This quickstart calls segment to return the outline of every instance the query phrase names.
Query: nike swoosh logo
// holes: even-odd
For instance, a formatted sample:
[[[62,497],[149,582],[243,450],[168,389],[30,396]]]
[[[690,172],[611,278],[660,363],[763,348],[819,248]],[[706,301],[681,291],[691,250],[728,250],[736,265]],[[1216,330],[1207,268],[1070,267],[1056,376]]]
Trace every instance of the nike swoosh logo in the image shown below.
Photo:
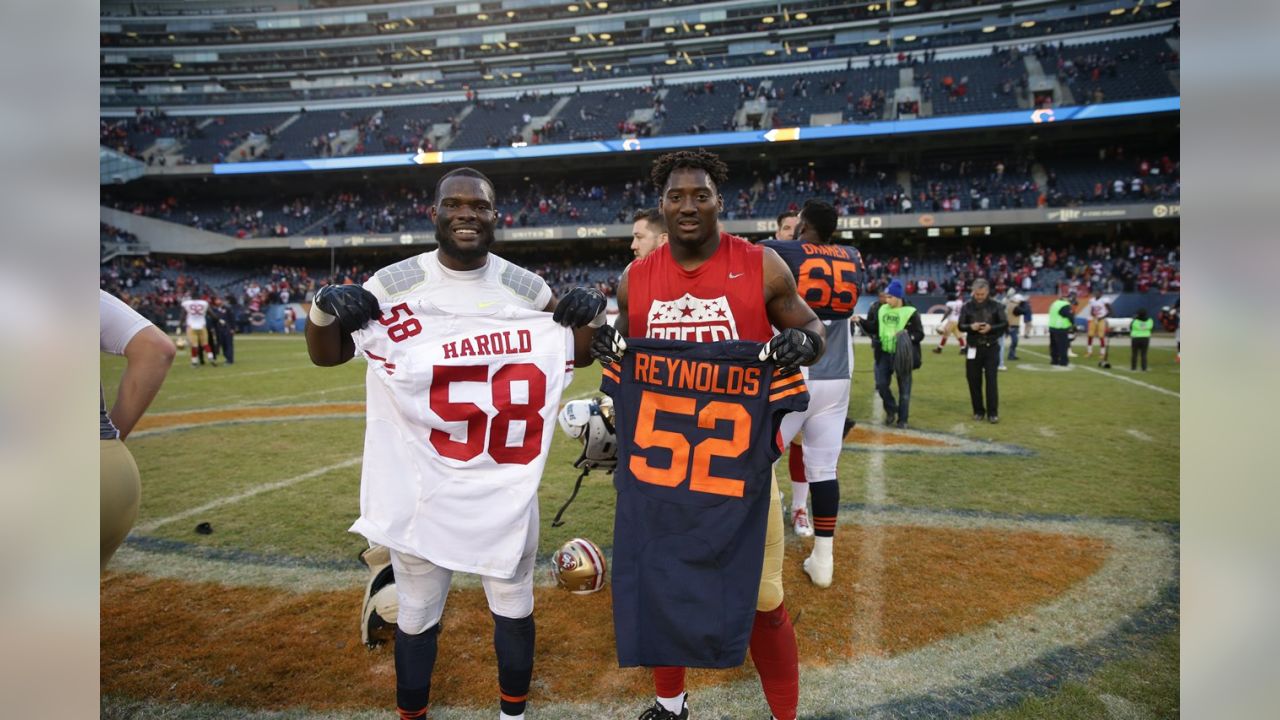
[[[478,303],[478,307],[482,309],[495,305],[498,301],[491,301],[489,302],[482,302]]]
[[[744,275],[746,273],[739,273],[735,274],[731,272],[728,276],[729,279],[735,279]]]

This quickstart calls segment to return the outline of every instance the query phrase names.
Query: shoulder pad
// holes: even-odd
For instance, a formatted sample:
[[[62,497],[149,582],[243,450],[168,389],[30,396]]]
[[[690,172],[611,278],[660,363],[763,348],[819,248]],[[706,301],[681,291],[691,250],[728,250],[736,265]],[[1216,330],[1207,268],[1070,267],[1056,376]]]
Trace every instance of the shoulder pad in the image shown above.
[[[500,282],[504,287],[517,296],[524,299],[531,304],[536,302],[542,290],[546,285],[545,281],[537,274],[502,259],[503,264],[500,275]]]
[[[397,296],[413,289],[422,283],[425,279],[425,271],[420,263],[421,256],[417,255],[406,259],[383,268],[376,273],[374,278],[381,286],[388,298]]]

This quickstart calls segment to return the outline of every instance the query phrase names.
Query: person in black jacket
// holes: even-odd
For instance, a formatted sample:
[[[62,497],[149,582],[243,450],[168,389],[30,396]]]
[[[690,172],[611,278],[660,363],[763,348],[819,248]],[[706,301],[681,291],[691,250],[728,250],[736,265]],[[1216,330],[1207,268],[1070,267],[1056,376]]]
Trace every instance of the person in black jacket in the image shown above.
[[[1003,304],[991,298],[989,283],[983,278],[974,281],[972,298],[962,306],[958,328],[967,335],[966,372],[975,421],[987,420],[992,423],[998,423],[998,390],[997,383],[999,359],[999,341],[1008,330],[1008,323]],[[983,378],[984,374],[986,383],[984,408]]]
[[[234,364],[234,319],[233,312],[228,303],[215,296],[212,301],[210,312],[212,320],[209,326],[213,331],[212,336],[215,337],[227,364]]]

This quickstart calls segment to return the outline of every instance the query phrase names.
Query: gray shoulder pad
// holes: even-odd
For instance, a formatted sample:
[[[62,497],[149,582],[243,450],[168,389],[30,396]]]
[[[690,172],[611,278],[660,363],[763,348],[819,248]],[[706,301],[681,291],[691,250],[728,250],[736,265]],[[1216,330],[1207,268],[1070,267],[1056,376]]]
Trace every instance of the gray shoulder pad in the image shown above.
[[[547,283],[537,274],[504,260],[500,276],[500,282],[504,287],[517,296],[527,301],[531,305],[535,303]]]
[[[426,278],[426,274],[420,262],[422,256],[418,255],[406,259],[383,268],[376,273],[374,278],[384,291],[388,299],[404,293],[413,289],[422,283]]]

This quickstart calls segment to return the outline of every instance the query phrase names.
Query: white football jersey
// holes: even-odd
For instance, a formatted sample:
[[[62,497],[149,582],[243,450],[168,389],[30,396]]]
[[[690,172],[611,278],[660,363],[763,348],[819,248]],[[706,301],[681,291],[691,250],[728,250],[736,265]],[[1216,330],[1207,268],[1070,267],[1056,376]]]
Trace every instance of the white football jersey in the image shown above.
[[[963,300],[958,299],[946,302],[946,313],[944,317],[944,321],[958,321],[964,302]]]
[[[367,423],[361,489],[361,516],[350,529],[372,541],[452,570],[505,578],[512,577],[525,546],[529,523],[537,523],[537,491],[554,430],[562,392],[572,379],[573,332],[553,322],[550,314],[506,304],[484,313],[445,311],[429,299],[418,297],[382,305],[383,317],[353,334],[357,354],[367,358]],[[464,301],[455,294],[453,305]]]
[[[1091,317],[1098,319],[1106,318],[1108,315],[1107,303],[1102,298],[1094,298],[1089,301],[1089,308]]]
[[[186,323],[188,328],[194,330],[204,329],[206,326],[206,321],[205,314],[209,307],[208,303],[202,300],[194,299],[182,301],[181,305],[186,313]]]

